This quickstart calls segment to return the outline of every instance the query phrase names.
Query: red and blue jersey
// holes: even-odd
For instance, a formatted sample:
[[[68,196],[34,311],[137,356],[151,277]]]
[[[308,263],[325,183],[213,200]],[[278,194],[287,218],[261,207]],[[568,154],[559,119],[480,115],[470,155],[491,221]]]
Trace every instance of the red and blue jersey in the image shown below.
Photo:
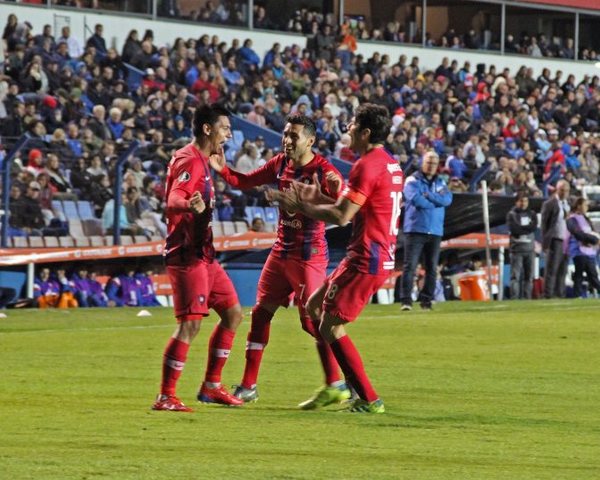
[[[380,274],[394,268],[396,241],[399,230],[399,220],[402,202],[403,180],[403,173],[397,161],[382,148],[375,148],[360,158],[353,166],[350,173],[348,184],[342,193],[344,197],[361,207],[353,220],[352,236],[347,250],[349,262],[362,272],[372,274]]]
[[[326,174],[332,172],[341,179],[341,173],[325,158],[316,154],[309,163],[301,167],[295,166],[292,160],[288,159],[284,153],[279,153],[264,165],[248,174],[243,174],[225,167],[221,173],[223,177],[229,184],[242,190],[248,189],[261,185],[276,184],[279,190],[289,189],[293,180],[305,183],[313,183],[313,177],[316,172],[323,192],[333,198],[337,198],[337,193],[330,191],[326,179]],[[280,208],[277,235],[277,239],[272,248],[272,253],[281,258],[293,258],[305,260],[317,260],[322,261],[328,259],[328,251],[325,236],[325,223],[321,221],[312,219],[300,213],[291,213]]]
[[[166,184],[166,200],[168,204],[169,195],[177,192],[186,199],[190,198],[194,192],[199,191],[207,208],[200,214],[195,214],[191,212],[183,212],[175,213],[167,211],[167,236],[164,254],[168,264],[184,264],[195,258],[212,262],[215,256],[211,223],[214,205],[214,190],[208,160],[191,142],[175,153],[168,166]]]

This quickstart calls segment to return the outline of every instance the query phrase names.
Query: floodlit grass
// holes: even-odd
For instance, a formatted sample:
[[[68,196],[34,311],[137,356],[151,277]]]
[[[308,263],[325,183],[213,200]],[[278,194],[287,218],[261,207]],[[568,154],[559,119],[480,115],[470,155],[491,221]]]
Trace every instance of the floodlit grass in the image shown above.
[[[294,310],[278,313],[259,380],[260,402],[238,409],[200,405],[192,415],[149,411],[158,387],[163,348],[174,327],[170,309],[152,309],[153,317],[136,318],[136,309],[49,311],[8,311],[8,318],[0,319],[0,478],[5,479],[218,479],[591,479],[600,478],[600,302],[578,301],[449,304],[437,305],[434,312],[399,312],[399,306],[370,306],[349,332],[362,353],[369,374],[386,405],[386,414],[369,416],[341,413],[336,407],[316,412],[301,412],[294,406],[309,396],[322,380],[311,338],[302,332]],[[192,406],[205,364],[207,339],[216,317],[208,318],[192,349],[179,386],[179,396]],[[250,322],[245,318],[223,377],[226,384],[238,383],[242,374],[245,338]]]

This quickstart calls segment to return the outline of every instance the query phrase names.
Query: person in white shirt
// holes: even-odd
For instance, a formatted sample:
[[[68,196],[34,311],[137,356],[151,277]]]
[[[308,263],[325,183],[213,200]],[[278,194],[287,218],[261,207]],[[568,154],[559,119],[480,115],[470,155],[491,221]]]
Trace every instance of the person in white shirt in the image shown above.
[[[83,49],[80,43],[76,38],[71,35],[69,26],[64,26],[62,29],[62,36],[58,39],[57,44],[63,42],[67,43],[69,55],[72,59],[78,59],[83,53]]]

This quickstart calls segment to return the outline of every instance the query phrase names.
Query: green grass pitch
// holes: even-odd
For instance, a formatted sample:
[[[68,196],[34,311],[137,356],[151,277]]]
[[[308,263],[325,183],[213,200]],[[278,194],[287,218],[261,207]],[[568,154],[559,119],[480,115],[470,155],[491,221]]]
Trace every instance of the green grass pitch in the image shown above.
[[[309,396],[322,380],[313,341],[300,329],[295,310],[280,311],[274,321],[259,380],[260,401],[237,409],[196,404],[195,395],[205,367],[207,340],[216,316],[208,317],[191,351],[178,388],[180,397],[197,410],[190,415],[149,410],[158,389],[162,350],[175,325],[170,309],[152,309],[152,317],[136,317],[137,309],[49,311],[10,311],[0,322],[0,479],[328,479],[600,479],[600,302],[592,300],[487,303],[452,303],[436,305],[434,312],[399,312],[399,306],[370,306],[348,330],[362,354],[369,373],[388,410],[384,415],[353,415],[333,408],[312,412],[299,411],[295,405]],[[248,311],[223,376],[228,386],[241,380]]]

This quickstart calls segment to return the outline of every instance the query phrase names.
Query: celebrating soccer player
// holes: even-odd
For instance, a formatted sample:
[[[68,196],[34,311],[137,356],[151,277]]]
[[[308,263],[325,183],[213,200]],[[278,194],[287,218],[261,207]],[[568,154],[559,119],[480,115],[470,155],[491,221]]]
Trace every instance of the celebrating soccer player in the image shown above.
[[[214,204],[214,191],[208,160],[210,155],[222,150],[222,146],[231,136],[231,126],[227,111],[218,107],[204,106],[194,112],[193,127],[194,141],[176,152],[169,164],[166,189],[168,235],[166,239],[165,256],[168,274],[173,288],[175,315],[177,319],[177,327],[164,352],[161,392],[153,406],[153,410],[192,411],[176,397],[176,385],[184,366],[190,344],[199,331],[202,318],[208,315],[209,308],[213,308],[221,318],[210,337],[208,360],[205,377],[197,396],[198,400],[205,403],[216,403],[233,406],[243,405],[243,401],[229,393],[221,384],[221,373],[231,349],[236,330],[242,319],[242,313],[238,298],[231,281],[221,266],[216,262],[211,223]]]
[[[389,132],[391,123],[387,109],[381,106],[367,103],[358,107],[350,124],[351,148],[360,155],[360,159],[353,165],[347,186],[334,204],[324,201],[315,186],[293,182],[292,188],[284,192],[272,192],[273,196],[281,201],[284,208],[312,218],[339,225],[344,225],[353,219],[353,230],[346,257],[310,298],[307,307],[312,316],[321,318],[319,329],[322,336],[329,344],[347,380],[360,396],[350,406],[351,412],[384,413],[384,405],[372,386],[364,368],[360,355],[345,330],[345,325],[355,320],[374,293],[381,287],[394,267],[394,258],[402,198],[403,174],[399,165],[382,147]]]
[[[340,402],[350,397],[350,392],[341,376],[338,365],[329,346],[318,334],[318,323],[312,321],[304,306],[308,298],[325,280],[328,256],[324,222],[316,221],[301,214],[288,212],[281,208],[278,229],[278,236],[260,276],[256,305],[252,311],[251,329],[247,339],[245,370],[241,384],[233,394],[247,402],[254,401],[258,398],[256,385],[263,352],[269,340],[271,320],[279,306],[288,306],[292,293],[298,305],[303,329],[314,337],[325,375],[325,384],[313,397],[299,405],[302,409],[312,409]],[[283,151],[257,170],[243,174],[226,167],[224,155],[210,157],[211,165],[231,185],[244,190],[261,185],[276,184],[281,191],[288,188],[293,180],[317,185],[324,197],[334,204],[343,184],[343,180],[339,172],[324,158],[310,150],[316,139],[315,123],[309,118],[299,113],[287,117],[282,140]]]

